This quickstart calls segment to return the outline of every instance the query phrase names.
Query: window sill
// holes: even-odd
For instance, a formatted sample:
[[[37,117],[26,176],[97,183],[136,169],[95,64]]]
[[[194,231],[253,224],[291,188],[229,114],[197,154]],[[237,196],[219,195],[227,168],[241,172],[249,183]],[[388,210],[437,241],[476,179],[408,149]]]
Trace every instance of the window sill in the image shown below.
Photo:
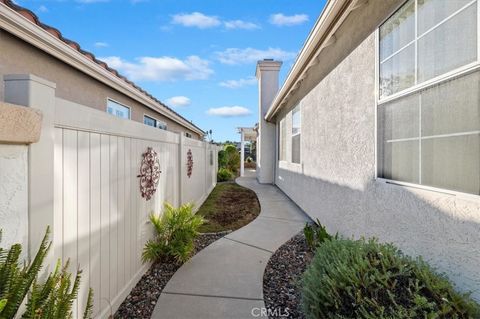
[[[392,185],[398,187],[412,189],[422,191],[450,196],[456,197],[460,199],[464,199],[472,201],[479,202],[480,200],[480,196],[478,195],[450,190],[439,188],[422,185],[411,183],[393,180],[376,177],[375,182]]]

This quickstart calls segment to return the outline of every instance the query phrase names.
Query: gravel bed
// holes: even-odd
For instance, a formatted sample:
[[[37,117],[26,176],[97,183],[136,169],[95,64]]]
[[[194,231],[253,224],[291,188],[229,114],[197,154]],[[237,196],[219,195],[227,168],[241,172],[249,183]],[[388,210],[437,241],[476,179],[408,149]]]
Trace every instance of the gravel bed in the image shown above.
[[[310,250],[307,245],[302,231],[278,249],[269,260],[264,273],[263,282],[264,301],[269,313],[269,318],[294,318],[296,319],[305,318],[301,308],[301,293],[298,283],[303,273],[313,257],[313,253]]]
[[[181,264],[165,263],[154,263],[151,267],[142,277],[135,287],[132,290],[115,314],[114,318],[150,318],[156,303],[163,289],[169,280],[181,266]],[[224,231],[223,233],[218,233],[200,234],[195,240],[195,254],[215,241],[226,235]]]

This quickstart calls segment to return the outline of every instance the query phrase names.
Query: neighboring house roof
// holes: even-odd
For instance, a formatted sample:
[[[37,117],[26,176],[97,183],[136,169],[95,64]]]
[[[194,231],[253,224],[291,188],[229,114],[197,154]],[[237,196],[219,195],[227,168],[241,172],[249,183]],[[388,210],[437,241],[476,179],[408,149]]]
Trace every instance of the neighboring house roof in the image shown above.
[[[329,0],[310,33],[301,50],[284,83],[274,99],[265,117],[267,121],[271,120],[277,112],[279,110],[286,105],[286,98],[298,88],[302,80],[305,79],[308,69],[319,63],[318,58],[319,53],[325,48],[335,42],[335,32],[351,11],[365,3],[367,0]]]
[[[79,61],[85,65],[87,63],[92,63],[108,72],[112,76],[123,82],[124,86],[122,87],[128,86],[138,94],[126,94],[151,108],[183,126],[188,128],[203,136],[206,133],[201,129],[150,94],[122,75],[116,70],[110,67],[104,62],[99,60],[91,53],[82,49],[79,44],[64,37],[61,32],[57,29],[41,22],[37,16],[31,11],[16,4],[11,0],[0,0],[0,3],[11,9],[32,23],[45,31],[64,44],[65,53],[71,54],[71,48],[78,54],[86,58]],[[144,99],[139,100],[137,95],[143,95]],[[145,102],[145,98],[150,100],[150,104]],[[1,19],[0,20],[0,27],[2,26]],[[121,93],[126,93],[122,89]],[[41,36],[43,35],[36,34],[36,36]],[[112,88],[117,89],[117,87]]]

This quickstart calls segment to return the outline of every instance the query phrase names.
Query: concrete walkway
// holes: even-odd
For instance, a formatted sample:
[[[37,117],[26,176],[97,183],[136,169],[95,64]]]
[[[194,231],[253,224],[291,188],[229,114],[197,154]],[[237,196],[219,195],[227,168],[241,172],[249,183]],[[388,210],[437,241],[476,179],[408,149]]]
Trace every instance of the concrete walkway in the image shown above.
[[[237,183],[255,191],[261,204],[261,213],[253,222],[215,242],[200,252],[178,270],[165,287],[156,305],[152,318],[179,319],[211,319],[260,318],[260,309],[264,307],[263,298],[263,274],[267,263],[273,252],[302,229],[307,218],[301,210],[293,203],[277,188],[271,185],[261,185],[257,183],[254,171],[247,171],[247,176],[237,179]]]

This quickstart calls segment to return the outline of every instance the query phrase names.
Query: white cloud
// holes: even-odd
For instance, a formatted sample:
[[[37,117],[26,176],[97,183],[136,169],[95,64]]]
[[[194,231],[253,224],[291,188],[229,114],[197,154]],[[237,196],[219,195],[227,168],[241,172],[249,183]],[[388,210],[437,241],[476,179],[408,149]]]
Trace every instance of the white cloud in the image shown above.
[[[274,25],[281,26],[289,26],[298,25],[307,22],[309,18],[308,15],[304,14],[297,14],[289,16],[285,15],[281,13],[276,13],[278,14],[272,14],[270,17],[270,23]]]
[[[182,14],[177,14],[172,16],[171,24],[178,24],[187,27],[195,27],[203,29],[214,27],[221,25],[221,22],[218,17],[214,16],[207,16],[202,13],[198,12],[192,12],[194,13]]]
[[[108,47],[109,45],[108,43],[104,42],[95,42],[94,45],[95,47],[100,48]]]
[[[240,64],[246,64],[269,58],[277,60],[286,60],[293,59],[297,54],[293,52],[288,52],[278,48],[270,48],[266,50],[262,50],[251,48],[240,49],[238,48],[229,48],[224,51],[220,52],[216,52],[217,59],[222,63],[231,65]]]
[[[252,112],[248,109],[244,107],[240,106],[227,106],[223,107],[215,108],[210,108],[207,112],[207,114],[212,116],[227,117],[234,117],[247,116],[251,114]]]
[[[47,7],[44,5],[40,5],[40,6],[37,11],[41,13],[47,13],[49,11]]]
[[[234,89],[240,88],[245,86],[254,85],[257,83],[257,79],[254,77],[252,76],[250,77],[237,80],[231,80],[223,81],[219,83],[220,86],[229,88]]]
[[[236,29],[253,30],[258,29],[261,27],[260,26],[254,23],[246,21],[240,20],[232,20],[228,21],[225,21],[224,24],[226,29]]]
[[[167,104],[176,107],[182,107],[187,106],[191,104],[191,100],[187,97],[183,96],[175,96],[168,99],[167,100]]]
[[[129,62],[115,56],[99,58],[104,61],[110,66],[125,74],[128,78],[134,81],[164,81],[187,80],[206,80],[214,71],[209,68],[209,62],[196,56],[190,56],[183,60],[172,57],[142,57],[135,59],[135,62]]]

